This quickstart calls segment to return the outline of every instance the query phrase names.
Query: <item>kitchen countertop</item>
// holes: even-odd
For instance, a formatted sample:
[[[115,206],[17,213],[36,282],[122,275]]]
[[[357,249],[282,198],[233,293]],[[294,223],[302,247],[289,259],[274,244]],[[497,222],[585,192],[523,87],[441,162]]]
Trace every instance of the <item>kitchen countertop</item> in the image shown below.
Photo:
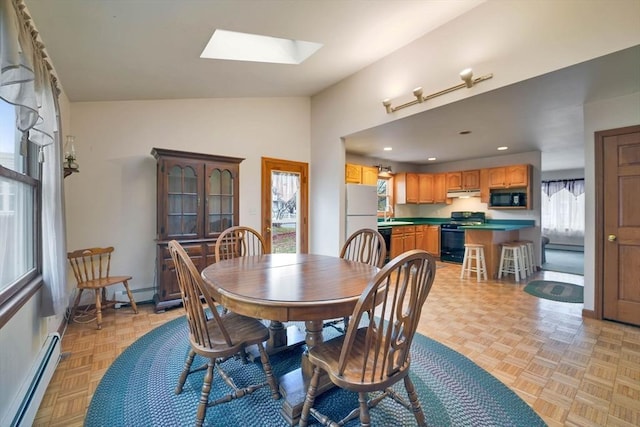
[[[534,227],[536,222],[533,220],[487,220],[486,224],[465,226],[461,226],[462,229],[496,231],[511,231]],[[399,218],[392,221],[378,221],[378,228],[389,228],[395,226],[426,225],[439,225],[450,222],[449,218]]]

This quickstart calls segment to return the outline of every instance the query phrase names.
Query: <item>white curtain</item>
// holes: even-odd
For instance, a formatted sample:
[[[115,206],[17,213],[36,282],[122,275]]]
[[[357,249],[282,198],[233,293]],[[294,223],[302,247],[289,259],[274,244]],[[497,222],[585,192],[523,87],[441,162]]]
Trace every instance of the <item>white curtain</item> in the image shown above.
[[[556,243],[574,245],[583,245],[585,228],[585,202],[584,179],[572,179],[568,180],[542,181],[541,215],[542,234],[549,237],[551,243]]]
[[[29,140],[40,146],[39,159],[43,164],[41,181],[42,185],[42,237],[43,275],[45,287],[42,309],[44,316],[59,314],[66,308],[64,301],[66,272],[65,261],[66,248],[63,209],[62,181],[63,177],[62,160],[62,151],[59,130],[57,98],[58,93],[56,77],[51,73],[52,67],[47,61],[44,45],[41,41],[22,0],[0,0],[0,98],[16,106],[17,116],[16,128],[23,132],[28,132]]]

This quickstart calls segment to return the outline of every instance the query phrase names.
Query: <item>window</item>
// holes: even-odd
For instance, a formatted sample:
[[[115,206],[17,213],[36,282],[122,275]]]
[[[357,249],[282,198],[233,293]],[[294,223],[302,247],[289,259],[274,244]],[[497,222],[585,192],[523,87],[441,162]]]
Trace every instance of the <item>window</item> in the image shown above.
[[[392,188],[393,182],[391,177],[379,177],[377,181],[378,206],[377,210],[378,212],[378,216],[393,216],[393,195]]]
[[[22,143],[22,133],[16,129],[16,112],[14,106],[0,99],[0,239],[4,242],[0,248],[0,304],[4,303],[35,277],[39,270],[38,244],[39,238],[39,169],[36,157],[37,150],[28,142]]]

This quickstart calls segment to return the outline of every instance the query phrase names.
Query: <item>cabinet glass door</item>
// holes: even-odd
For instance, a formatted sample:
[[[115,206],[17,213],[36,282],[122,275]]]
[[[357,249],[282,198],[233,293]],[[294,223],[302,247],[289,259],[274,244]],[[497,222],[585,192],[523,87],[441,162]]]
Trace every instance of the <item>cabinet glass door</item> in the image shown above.
[[[232,172],[227,169],[223,169],[213,168],[208,171],[207,200],[207,210],[206,233],[207,236],[218,234],[227,228],[234,226],[235,197],[234,190],[234,178]]]
[[[166,233],[169,238],[181,238],[198,235],[198,179],[196,171],[190,166],[173,165],[169,171],[168,176],[167,228]]]

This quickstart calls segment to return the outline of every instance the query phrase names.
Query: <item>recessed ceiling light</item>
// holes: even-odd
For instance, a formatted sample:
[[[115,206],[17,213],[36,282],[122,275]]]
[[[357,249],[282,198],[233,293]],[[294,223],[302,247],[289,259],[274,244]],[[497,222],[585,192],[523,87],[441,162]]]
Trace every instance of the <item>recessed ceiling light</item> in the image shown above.
[[[466,135],[471,133],[471,131],[469,130],[463,130],[465,131],[460,131],[459,134],[462,135]]]
[[[506,150],[509,148],[506,146],[501,146],[497,148],[497,150],[502,151]]]
[[[436,157],[430,157],[426,160],[431,161],[435,161],[436,159]]]
[[[259,35],[216,29],[200,56],[202,58],[273,63],[286,64],[300,64],[318,50],[323,44],[317,43]]]
[[[386,151],[392,151],[392,147],[384,147],[383,150]]]

